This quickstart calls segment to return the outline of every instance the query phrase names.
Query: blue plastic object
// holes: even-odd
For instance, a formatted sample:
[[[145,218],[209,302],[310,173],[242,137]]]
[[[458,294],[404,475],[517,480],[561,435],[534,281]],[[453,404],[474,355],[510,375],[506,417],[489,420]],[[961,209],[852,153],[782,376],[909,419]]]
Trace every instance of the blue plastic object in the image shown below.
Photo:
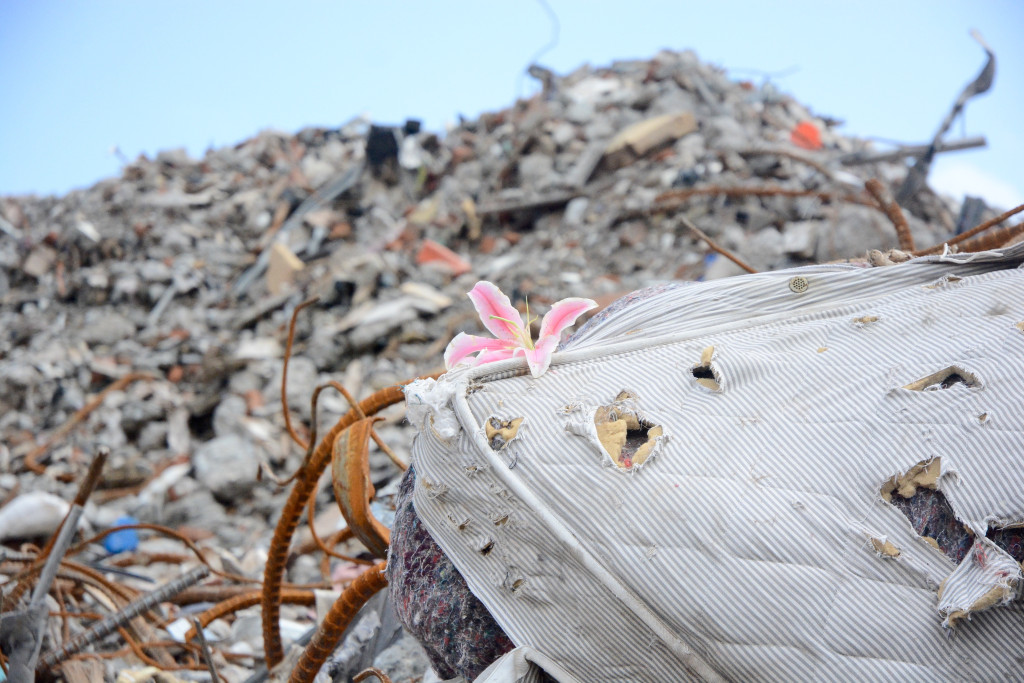
[[[138,532],[134,529],[123,529],[114,532],[105,537],[102,544],[108,553],[113,554],[130,551],[137,549],[139,542]],[[130,516],[124,516],[117,519],[113,525],[114,527],[124,525],[137,524],[138,520]]]

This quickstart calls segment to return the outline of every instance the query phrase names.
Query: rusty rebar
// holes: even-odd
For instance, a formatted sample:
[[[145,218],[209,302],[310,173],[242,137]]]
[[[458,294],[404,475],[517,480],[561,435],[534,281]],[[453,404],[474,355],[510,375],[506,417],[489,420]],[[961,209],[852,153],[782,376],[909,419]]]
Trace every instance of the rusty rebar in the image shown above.
[[[872,201],[863,195],[813,190],[797,190],[771,185],[750,187],[742,186],[727,187],[718,185],[670,190],[657,196],[650,208],[644,211],[647,213],[680,207],[686,200],[696,196],[710,196],[743,197],[751,196],[762,197],[778,196],[791,198],[812,197],[825,201],[841,201],[858,204],[877,209],[880,208]],[[629,213],[624,213],[621,217],[628,217]]]
[[[39,670],[49,670],[56,666],[66,658],[117,630],[129,621],[154,607],[185,588],[199,582],[209,574],[210,570],[204,564],[194,568],[182,576],[165,584],[159,588],[137,598],[107,618],[78,634],[60,648],[43,656],[39,663]]]
[[[256,589],[224,600],[196,616],[201,628],[204,628],[217,619],[260,603],[262,590]],[[291,589],[283,589],[281,597],[282,604],[295,604],[307,606],[315,605],[315,594],[313,590]],[[191,641],[198,633],[194,625],[184,636],[185,642]]]
[[[313,681],[323,664],[336,646],[344,631],[363,605],[376,593],[388,584],[384,574],[386,562],[380,562],[364,572],[346,588],[332,606],[293,670],[288,683],[309,683]]]
[[[319,549],[324,555],[324,559],[329,562],[329,557],[353,563],[371,565],[375,562],[335,552],[325,540],[321,539],[315,527],[315,509],[316,495],[311,495],[307,503],[307,519],[313,546],[305,551]],[[343,535],[332,534],[335,538],[333,545],[342,540],[342,535],[346,539],[354,535],[351,527],[340,530]],[[327,578],[329,572],[325,571],[321,573]],[[296,554],[304,554],[297,550]]]
[[[1024,203],[988,220],[963,233],[931,247],[914,252],[915,256],[935,254],[942,252],[945,245],[952,246],[965,241],[1023,211],[1024,211]]]
[[[338,436],[333,445],[332,468],[332,483],[336,501],[346,521],[356,535],[373,555],[380,558],[386,557],[390,539],[390,531],[371,513],[369,505],[375,491],[371,480],[367,454],[369,439],[373,423],[383,418],[369,417],[357,421]]]
[[[358,419],[356,411],[350,410],[334,425],[317,446],[309,460],[300,471],[276,526],[269,550],[264,573],[262,609],[265,654],[268,668],[272,668],[284,658],[278,625],[281,584],[289,547],[307,499],[313,493],[320,476],[330,461],[334,439]],[[403,400],[404,396],[401,387],[396,385],[377,392],[359,403],[360,411],[365,415],[372,415],[387,407]]]
[[[976,252],[999,248],[1005,245],[1018,236],[1024,233],[1024,222],[1009,226],[1004,226],[991,229],[973,238],[960,243],[959,248],[960,252]]]
[[[78,521],[84,511],[84,506],[98,482],[109,453],[107,448],[101,447],[91,461],[88,472],[81,482],[74,500],[67,513],[40,553],[36,557],[28,568],[13,579],[17,582],[8,597],[15,603],[27,589],[27,579],[38,571],[43,572],[32,598],[34,604],[37,600],[37,595],[41,585],[45,583],[44,596],[53,578],[53,574],[62,562],[77,528]],[[71,528],[65,529],[70,522]],[[46,579],[48,571],[50,576]]]
[[[872,178],[865,182],[865,188],[871,195],[882,209],[892,223],[896,231],[900,250],[912,252],[915,248],[913,239],[906,219],[899,205],[892,197],[879,180]]]
[[[408,464],[404,463],[384,441],[379,436],[371,427],[370,435],[381,451],[403,472],[408,469]],[[359,408],[358,403],[350,393],[341,383],[331,379],[328,384],[342,394],[352,409],[357,411],[361,419],[366,417]]]
[[[135,597],[136,592],[126,587],[110,582],[99,572],[64,558],[61,562],[56,577],[77,584],[84,584],[91,585],[110,595],[115,595],[126,603]],[[39,571],[38,567],[30,566],[19,574],[20,582],[15,584],[9,593],[3,596],[4,600],[13,604],[19,601],[29,585],[27,580]],[[32,565],[36,560],[8,557],[5,561],[14,562],[19,562]]]
[[[130,529],[154,531],[183,543],[198,561],[208,567],[211,573],[219,577],[240,583],[257,584],[258,580],[245,576],[217,570],[212,567],[200,548],[190,539],[179,532],[162,525],[146,523],[136,523],[111,527],[81,542],[70,550],[69,554],[76,554],[90,545],[98,542],[107,536],[118,531]]]
[[[368,667],[354,676],[352,680],[355,683],[360,683],[371,676],[376,676],[381,683],[393,683],[387,674],[377,667]]]
[[[200,585],[186,589],[167,601],[179,605],[191,605],[202,602],[216,603],[257,590],[251,586],[239,585]]]
[[[89,468],[79,487],[72,505],[83,507],[91,496],[101,477],[103,468],[109,455],[109,449],[104,446],[98,449],[90,464]],[[40,558],[47,557],[67,520],[66,517],[44,547],[40,554]]]
[[[315,492],[309,496],[306,506],[306,514],[311,537],[315,547],[324,553],[324,564],[328,569],[322,571],[323,576],[327,577],[329,572],[329,557],[362,564],[373,564],[373,561],[366,561],[336,553],[321,540],[315,524],[315,513],[316,497]],[[315,443],[318,431],[318,412],[317,408],[320,393],[327,388],[333,388],[343,395],[349,403],[351,410],[355,411],[361,421],[366,418],[358,403],[344,387],[338,382],[332,380],[316,387],[313,392],[311,400],[311,443]],[[376,434],[371,431],[379,446],[382,442]],[[313,451],[307,450],[306,461],[310,456]],[[349,531],[354,528],[349,522]],[[344,515],[344,505],[342,511]]]
[[[143,380],[154,380],[153,376],[146,373],[128,373],[107,386],[75,413],[43,442],[27,454],[23,461],[24,467],[37,474],[45,474],[46,467],[37,462],[38,458],[45,454],[55,443],[64,437],[79,423],[83,420],[100,405],[111,392],[119,390],[136,381]]]
[[[749,273],[754,274],[758,272],[730,251],[719,245],[709,236],[698,228],[690,221],[683,216],[680,222],[696,236],[707,244],[710,249],[724,256],[745,270]]]
[[[286,430],[294,442],[304,450],[308,448],[309,444],[299,437],[293,429],[287,397],[287,379],[289,363],[294,340],[295,329],[298,315],[302,310],[316,303],[319,299],[315,297],[298,304],[291,315],[282,370],[281,393],[282,408],[284,417]]]

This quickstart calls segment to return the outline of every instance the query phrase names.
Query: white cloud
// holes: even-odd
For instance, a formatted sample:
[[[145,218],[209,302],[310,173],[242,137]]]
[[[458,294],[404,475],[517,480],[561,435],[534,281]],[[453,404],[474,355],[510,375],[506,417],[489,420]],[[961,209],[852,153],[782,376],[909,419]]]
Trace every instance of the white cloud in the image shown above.
[[[1005,210],[1024,203],[1024,191],[1019,184],[1012,183],[1002,179],[989,172],[969,163],[947,158],[938,158],[929,176],[929,184],[937,193],[950,195],[958,201],[962,201],[965,195],[980,196],[992,207]]]

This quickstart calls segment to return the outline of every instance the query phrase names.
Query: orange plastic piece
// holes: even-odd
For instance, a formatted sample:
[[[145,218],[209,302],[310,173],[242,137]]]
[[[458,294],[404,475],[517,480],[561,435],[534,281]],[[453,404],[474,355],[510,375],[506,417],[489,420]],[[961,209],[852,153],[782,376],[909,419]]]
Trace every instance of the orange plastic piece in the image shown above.
[[[805,121],[798,124],[793,130],[791,134],[791,141],[796,145],[802,148],[810,150],[819,150],[823,146],[819,130],[814,124]]]

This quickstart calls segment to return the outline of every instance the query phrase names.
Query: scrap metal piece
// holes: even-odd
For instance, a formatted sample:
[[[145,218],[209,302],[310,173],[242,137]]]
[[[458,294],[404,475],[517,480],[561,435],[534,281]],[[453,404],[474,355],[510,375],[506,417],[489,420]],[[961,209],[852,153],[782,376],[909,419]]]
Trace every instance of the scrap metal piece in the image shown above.
[[[895,198],[897,203],[902,204],[913,196],[924,186],[934,157],[942,143],[942,138],[970,99],[989,90],[994,80],[995,72],[995,54],[976,30],[971,32],[971,36],[982,46],[988,57],[986,63],[976,78],[963,89],[935,135],[931,143],[922,155],[917,159],[897,193]]]

